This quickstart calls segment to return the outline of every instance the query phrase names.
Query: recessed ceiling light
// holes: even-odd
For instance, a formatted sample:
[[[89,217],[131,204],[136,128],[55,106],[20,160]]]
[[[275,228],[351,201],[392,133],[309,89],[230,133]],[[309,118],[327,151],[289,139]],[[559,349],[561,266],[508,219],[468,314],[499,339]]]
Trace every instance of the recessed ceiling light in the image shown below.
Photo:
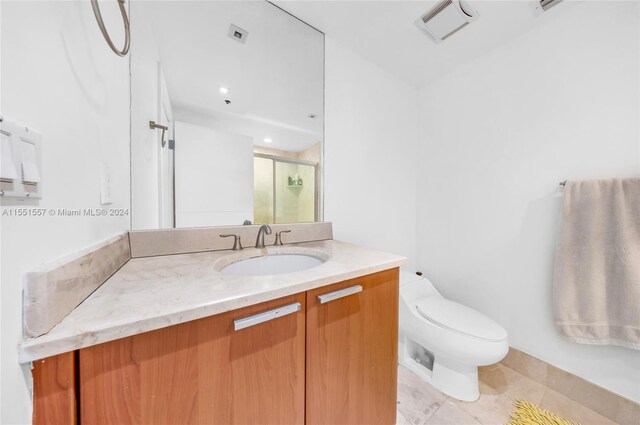
[[[220,86],[219,89],[220,94],[227,94],[229,93],[229,89],[226,87]]]
[[[265,138],[264,141],[266,143],[271,143],[272,141],[272,139],[270,138]]]

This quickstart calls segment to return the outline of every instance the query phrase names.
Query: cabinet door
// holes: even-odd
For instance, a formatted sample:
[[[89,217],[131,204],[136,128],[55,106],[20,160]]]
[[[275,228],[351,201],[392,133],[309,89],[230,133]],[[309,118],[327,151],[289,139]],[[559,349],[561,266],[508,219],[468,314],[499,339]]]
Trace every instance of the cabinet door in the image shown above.
[[[376,424],[395,425],[396,412],[398,312],[398,269],[393,269],[307,292],[307,342],[306,421],[308,425]]]
[[[81,421],[82,425],[97,424],[142,424],[146,425],[177,424],[302,424],[304,420],[304,366],[305,298],[303,293],[234,311],[90,347],[80,350],[80,385]],[[258,314],[278,308],[280,313],[265,317]],[[237,330],[236,319],[249,318],[239,326],[248,326]],[[281,308],[291,306],[288,311]]]
[[[77,425],[76,408],[76,352],[69,352],[33,362],[33,410],[32,425],[38,425],[54,424],[59,425]]]

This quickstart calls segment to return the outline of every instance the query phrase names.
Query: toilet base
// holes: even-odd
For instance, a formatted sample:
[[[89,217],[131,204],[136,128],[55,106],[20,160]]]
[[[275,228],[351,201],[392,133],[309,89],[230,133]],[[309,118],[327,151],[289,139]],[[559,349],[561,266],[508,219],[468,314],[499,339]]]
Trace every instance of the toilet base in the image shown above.
[[[434,356],[432,365],[426,364],[422,361],[417,361],[416,348],[425,349],[413,341],[409,340],[407,344],[402,342],[399,345],[399,363],[410,370],[442,392],[461,401],[476,401],[479,397],[479,390],[477,366],[463,364],[450,359],[443,358],[440,356]]]

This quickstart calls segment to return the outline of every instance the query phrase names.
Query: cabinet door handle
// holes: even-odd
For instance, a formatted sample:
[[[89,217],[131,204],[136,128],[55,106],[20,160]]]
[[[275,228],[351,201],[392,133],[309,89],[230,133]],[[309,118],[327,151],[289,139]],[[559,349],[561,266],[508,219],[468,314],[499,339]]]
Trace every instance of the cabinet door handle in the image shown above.
[[[234,330],[236,331],[262,323],[281,317],[297,312],[301,310],[301,304],[296,302],[297,303],[290,304],[242,318],[236,319],[234,321]]]
[[[355,285],[350,287],[349,287],[317,296],[317,298],[321,304],[322,304],[341,298],[355,294],[361,292],[364,288],[360,285]]]

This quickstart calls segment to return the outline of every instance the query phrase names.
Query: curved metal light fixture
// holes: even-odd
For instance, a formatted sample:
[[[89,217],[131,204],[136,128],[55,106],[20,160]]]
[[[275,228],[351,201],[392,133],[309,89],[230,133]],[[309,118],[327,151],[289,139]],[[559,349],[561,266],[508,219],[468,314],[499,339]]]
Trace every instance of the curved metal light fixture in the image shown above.
[[[108,33],[104,24],[98,3],[98,0],[91,0],[92,7],[98,24],[103,35],[110,48],[119,56],[123,57],[128,53],[130,44],[130,27],[125,5],[125,0],[117,0],[118,4],[123,20],[125,32],[125,42],[122,50],[118,50],[113,43]]]

